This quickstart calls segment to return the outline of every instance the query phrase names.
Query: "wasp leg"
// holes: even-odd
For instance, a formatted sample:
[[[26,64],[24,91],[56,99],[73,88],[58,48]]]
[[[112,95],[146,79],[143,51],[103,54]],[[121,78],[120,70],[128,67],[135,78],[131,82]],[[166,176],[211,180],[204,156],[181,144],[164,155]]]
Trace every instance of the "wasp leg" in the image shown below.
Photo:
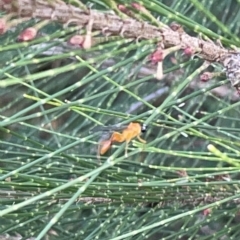
[[[147,142],[138,135],[137,137],[140,142],[145,143]]]
[[[138,135],[137,137],[139,141],[143,143],[144,144],[143,149],[144,152],[145,148],[146,141],[143,139]]]

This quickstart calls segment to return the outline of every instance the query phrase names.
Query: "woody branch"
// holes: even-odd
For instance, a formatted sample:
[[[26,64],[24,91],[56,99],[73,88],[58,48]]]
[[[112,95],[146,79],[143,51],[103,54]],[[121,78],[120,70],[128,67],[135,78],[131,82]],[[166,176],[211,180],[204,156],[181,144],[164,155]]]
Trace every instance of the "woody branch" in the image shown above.
[[[91,20],[91,26],[92,30],[101,30],[103,34],[107,33],[109,35],[119,35],[125,38],[142,39],[157,39],[159,47],[153,58],[157,58],[157,61],[162,62],[165,56],[172,51],[176,51],[182,49],[187,53],[194,54],[209,62],[218,62],[224,65],[227,70],[227,75],[234,87],[239,87],[240,83],[239,62],[239,53],[233,50],[229,50],[211,41],[206,41],[197,37],[193,37],[184,32],[181,27],[179,28],[175,26],[171,27],[163,25],[162,27],[157,27],[146,22],[137,20],[130,17],[122,18],[113,13],[100,12],[96,10],[91,10],[81,9],[72,5],[67,4],[60,0],[0,0],[0,9],[19,18],[24,19],[35,18],[43,20],[55,21],[67,24],[70,22],[74,22],[80,27],[86,26]]]

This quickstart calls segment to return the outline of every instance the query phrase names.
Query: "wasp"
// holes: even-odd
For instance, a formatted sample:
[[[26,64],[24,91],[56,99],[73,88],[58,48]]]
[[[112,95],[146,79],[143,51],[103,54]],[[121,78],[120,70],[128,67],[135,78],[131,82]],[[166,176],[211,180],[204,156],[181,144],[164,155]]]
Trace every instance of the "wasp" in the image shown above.
[[[125,155],[127,158],[128,152],[128,146],[131,140],[137,137],[138,140],[143,143],[146,143],[146,141],[140,137],[141,133],[142,133],[146,132],[147,128],[146,124],[141,125],[140,123],[132,122],[127,125],[123,126],[119,125],[105,126],[100,126],[93,129],[92,131],[102,131],[102,136],[99,142],[98,149],[98,157],[100,160],[100,155],[104,154],[111,148],[112,144],[117,142],[119,143],[126,142],[125,151]]]

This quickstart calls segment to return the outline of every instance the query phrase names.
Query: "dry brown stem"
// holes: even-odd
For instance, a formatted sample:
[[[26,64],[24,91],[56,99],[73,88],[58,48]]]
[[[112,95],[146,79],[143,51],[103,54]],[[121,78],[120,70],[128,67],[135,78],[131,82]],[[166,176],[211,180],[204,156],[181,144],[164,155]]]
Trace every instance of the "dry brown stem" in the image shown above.
[[[165,27],[159,28],[148,23],[139,21],[131,18],[122,19],[116,15],[111,13],[100,12],[95,10],[91,10],[91,13],[60,1],[48,0],[12,0],[11,3],[6,4],[6,0],[0,0],[0,10],[3,10],[9,13],[16,13],[20,17],[29,17],[41,19],[47,19],[60,22],[65,24],[70,21],[74,20],[78,25],[83,26],[88,24],[90,20],[93,22],[92,27],[93,30],[100,30],[111,34],[112,35],[121,35],[126,38],[145,39],[159,39],[165,48],[175,46],[180,46],[181,49],[185,49],[191,47],[191,49],[201,57],[208,61],[215,62],[215,61],[222,62],[229,54],[228,50],[211,42],[205,40],[190,36],[183,31],[174,30],[169,27]]]
[[[0,9],[18,17],[17,21],[30,18],[36,18],[42,20],[62,22],[66,28],[71,23],[75,24],[80,28],[84,27],[87,28],[87,35],[83,38],[85,39],[82,45],[82,47],[86,49],[91,47],[93,43],[90,29],[94,31],[101,31],[103,35],[116,35],[125,38],[157,40],[159,45],[164,52],[171,48],[183,49],[185,55],[196,55],[208,62],[220,62],[225,68],[227,77],[240,94],[240,55],[238,51],[226,49],[222,46],[211,41],[207,41],[197,37],[193,37],[184,32],[183,27],[174,24],[169,27],[160,22],[157,23],[158,27],[152,25],[146,22],[137,20],[130,17],[126,17],[122,18],[113,13],[107,12],[102,12],[95,10],[91,10],[81,9],[66,3],[60,0],[0,0]],[[162,74],[162,60],[158,62],[157,78],[161,80]],[[3,20],[2,24],[2,28],[7,27],[6,23]]]

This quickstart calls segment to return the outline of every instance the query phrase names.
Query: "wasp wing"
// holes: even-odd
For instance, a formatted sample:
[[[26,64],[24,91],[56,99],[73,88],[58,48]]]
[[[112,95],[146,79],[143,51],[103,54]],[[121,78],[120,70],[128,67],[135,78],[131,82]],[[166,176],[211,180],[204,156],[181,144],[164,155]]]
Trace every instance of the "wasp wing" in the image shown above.
[[[122,125],[117,124],[117,125],[101,126],[97,126],[91,129],[90,132],[90,133],[103,132],[111,132],[111,133],[115,131],[122,131],[128,127],[128,125]]]

